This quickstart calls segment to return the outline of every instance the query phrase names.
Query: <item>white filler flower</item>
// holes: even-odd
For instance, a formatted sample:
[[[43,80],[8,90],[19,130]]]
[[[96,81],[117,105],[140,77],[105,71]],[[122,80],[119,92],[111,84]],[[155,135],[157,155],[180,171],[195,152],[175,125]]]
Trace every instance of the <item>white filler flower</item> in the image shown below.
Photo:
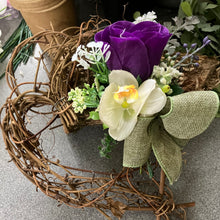
[[[151,12],[146,13],[148,14],[144,14],[141,16],[137,17],[133,23],[137,24],[138,23],[145,21],[151,21],[156,22],[155,19],[157,19],[157,16],[155,12],[153,11]]]
[[[75,53],[72,57],[72,61],[76,61],[78,62],[77,66],[81,66],[85,69],[89,69],[90,65],[90,64],[94,64],[97,62],[101,61],[101,59],[105,62],[107,62],[109,58],[111,53],[109,50],[110,45],[104,43],[100,41],[101,42],[96,42],[92,41],[87,44],[86,47],[84,45],[80,45],[77,49]],[[102,49],[103,47],[103,51]]]

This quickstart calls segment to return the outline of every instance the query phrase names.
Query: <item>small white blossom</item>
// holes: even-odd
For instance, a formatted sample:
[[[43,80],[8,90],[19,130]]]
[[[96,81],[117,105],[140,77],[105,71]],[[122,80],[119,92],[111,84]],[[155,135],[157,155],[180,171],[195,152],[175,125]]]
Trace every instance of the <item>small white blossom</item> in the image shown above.
[[[157,16],[155,12],[153,10],[152,12],[148,12],[148,13],[141,16],[137,17],[133,23],[137,24],[138,23],[145,21],[151,21],[156,22],[155,19],[157,19]]]
[[[71,90],[68,94],[69,98],[68,99],[69,101],[73,101],[72,104],[73,109],[74,107],[74,112],[77,113],[79,113],[80,111],[81,115],[86,108],[86,106],[84,100],[83,90],[77,87],[75,89],[71,89]]]
[[[156,80],[159,86],[161,87],[162,91],[168,94],[171,94],[172,92],[172,90],[169,85],[171,84],[173,79],[179,79],[182,75],[183,77],[183,73],[180,72],[176,69],[172,67],[168,66],[164,63],[162,63],[161,66],[154,66],[153,72],[152,74],[152,78]]]
[[[106,44],[103,46],[104,43],[100,41],[101,42],[96,42],[92,41],[87,44],[86,47],[84,45],[80,45],[77,49],[75,53],[72,57],[72,61],[76,61],[78,62],[77,66],[83,66],[84,69],[88,69],[90,66],[90,64],[94,64],[102,59],[103,59],[103,61],[107,62],[111,54],[110,50],[109,52],[108,50],[110,46],[111,45]],[[103,52],[102,50],[103,48]]]
[[[160,81],[160,83],[166,85],[167,83],[166,79],[165,78],[161,78]]]
[[[76,66],[80,65],[84,67],[83,68],[86,70],[89,69],[90,65],[89,63],[82,59],[80,59],[79,62],[80,63]]]
[[[167,67],[166,71],[168,75],[169,75],[174,78],[178,78],[183,75],[182,74],[181,72],[180,72],[176,69],[172,67]]]
[[[167,68],[167,64],[163,62],[162,63],[161,61],[160,66],[154,66],[157,67],[162,67]]]
[[[176,69],[172,67],[168,66],[168,67],[163,64],[163,66],[156,66],[158,65],[154,66],[152,77],[153,75],[153,78],[159,78],[169,76],[173,78],[178,78],[183,75],[183,74]]]
[[[93,49],[96,48],[100,48],[101,49],[103,45],[103,42],[101,41],[98,42],[92,41],[88,43],[87,46],[88,47]]]

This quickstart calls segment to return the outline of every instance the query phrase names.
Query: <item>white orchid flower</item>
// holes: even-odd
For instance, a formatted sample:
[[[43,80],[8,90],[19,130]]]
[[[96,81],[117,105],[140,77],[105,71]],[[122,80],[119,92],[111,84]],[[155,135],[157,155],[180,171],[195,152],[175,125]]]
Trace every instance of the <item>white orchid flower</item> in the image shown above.
[[[136,124],[138,115],[149,117],[162,110],[165,105],[167,100],[166,96],[159,87],[157,87],[155,79],[149,79],[143,82],[139,88],[138,83],[135,77],[130,73],[126,71],[122,70],[113,70],[109,76],[109,86],[105,90],[100,102],[99,109],[99,114],[101,121],[109,127],[109,133],[114,139],[119,141],[123,140],[130,135]]]

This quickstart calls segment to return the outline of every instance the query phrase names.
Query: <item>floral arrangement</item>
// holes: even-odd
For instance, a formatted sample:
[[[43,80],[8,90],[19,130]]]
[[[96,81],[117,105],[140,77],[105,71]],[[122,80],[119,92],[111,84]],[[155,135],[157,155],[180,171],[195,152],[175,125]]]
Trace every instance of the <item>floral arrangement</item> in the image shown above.
[[[216,115],[219,116],[219,82],[218,61],[214,58],[214,70],[210,81],[205,73],[207,68],[213,69],[212,63],[208,57],[198,56],[197,52],[211,44],[209,37],[204,37],[201,44],[197,43],[186,43],[181,47],[177,39],[181,33],[181,28],[193,30],[193,24],[197,23],[197,19],[193,17],[182,20],[180,28],[166,26],[156,22],[156,15],[153,11],[141,16],[137,16],[134,22],[119,21],[104,28],[99,28],[105,26],[107,21],[95,16],[78,28],[73,27],[74,34],[70,35],[64,32],[45,31],[30,37],[16,46],[6,69],[6,80],[12,92],[0,110],[1,128],[6,147],[12,160],[24,175],[44,193],[59,202],[75,208],[94,207],[109,220],[109,210],[119,220],[127,210],[134,211],[153,211],[157,220],[163,218],[168,219],[170,215],[178,215],[182,219],[186,219],[185,208],[195,206],[194,202],[179,204],[175,204],[171,190],[165,184],[165,174],[172,185],[180,175],[182,164],[182,148],[190,139],[203,132],[209,125]],[[50,126],[60,117],[65,133],[70,132],[87,125],[103,124],[104,136],[99,147],[100,157],[110,157],[112,148],[120,141],[124,141],[123,168],[118,174],[114,171],[105,172],[81,169],[67,166],[57,158],[48,157],[40,140],[41,135],[47,128],[54,129],[60,125]],[[17,83],[15,69],[19,60],[17,56],[22,55],[25,59],[29,56],[23,56],[24,52],[34,47],[37,43],[44,46],[42,52],[36,59],[38,64],[32,82]],[[29,111],[40,118],[46,114],[51,116],[50,121],[45,123],[43,128],[34,134],[28,126],[31,119],[28,115]],[[48,82],[42,82],[38,75],[42,64],[48,77]],[[160,182],[154,172],[157,167],[161,167]],[[45,65],[49,55],[53,66]],[[145,187],[151,177],[150,187]],[[14,41],[6,44],[12,47]],[[193,71],[200,75],[195,77]],[[175,23],[179,23],[178,19],[174,19]],[[152,161],[151,153],[155,156]],[[45,107],[50,110],[45,112]],[[206,68],[202,68],[205,62]],[[205,85],[201,87],[203,80]]]
[[[181,171],[182,163],[182,154],[181,149],[190,139],[202,133],[209,125],[216,116],[219,108],[219,98],[217,93],[213,91],[198,91],[184,92],[179,82],[184,75],[184,68],[196,67],[200,64],[197,63],[198,57],[196,53],[211,42],[208,37],[203,38],[203,43],[200,47],[195,43],[189,46],[186,44],[182,45],[186,52],[181,56],[177,50],[171,55],[164,49],[172,39],[172,35],[166,27],[155,21],[156,17],[155,12],[151,12],[140,17],[136,18],[135,22],[123,21],[119,21],[110,25],[95,35],[95,41],[87,44],[87,46],[80,45],[73,56],[72,61],[76,62],[78,66],[88,69],[94,73],[94,83],[91,85],[85,83],[84,88],[79,88],[71,89],[68,95],[75,113],[82,114],[85,109],[89,109],[90,114],[89,119],[97,120],[101,120],[104,129],[109,129],[102,142],[102,146],[99,147],[100,155],[108,157],[112,147],[118,141],[124,141],[124,147],[123,166],[132,168],[141,167],[147,162],[152,151],[171,184],[178,179]]]

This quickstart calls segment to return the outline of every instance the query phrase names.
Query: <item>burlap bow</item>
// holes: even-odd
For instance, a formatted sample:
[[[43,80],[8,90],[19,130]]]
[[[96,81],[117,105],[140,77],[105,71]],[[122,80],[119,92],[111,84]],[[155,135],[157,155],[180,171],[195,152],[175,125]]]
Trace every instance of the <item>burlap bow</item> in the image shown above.
[[[210,91],[194,91],[171,97],[169,97],[165,108],[157,115],[153,117],[139,117],[136,125],[130,136],[125,139],[124,146],[123,166],[128,167],[141,167],[148,159],[152,148],[156,158],[171,184],[178,179],[181,171],[182,163],[182,156],[181,149],[188,141],[190,139],[200,134],[207,129],[210,124],[217,114],[219,106],[219,99],[217,93]]]

